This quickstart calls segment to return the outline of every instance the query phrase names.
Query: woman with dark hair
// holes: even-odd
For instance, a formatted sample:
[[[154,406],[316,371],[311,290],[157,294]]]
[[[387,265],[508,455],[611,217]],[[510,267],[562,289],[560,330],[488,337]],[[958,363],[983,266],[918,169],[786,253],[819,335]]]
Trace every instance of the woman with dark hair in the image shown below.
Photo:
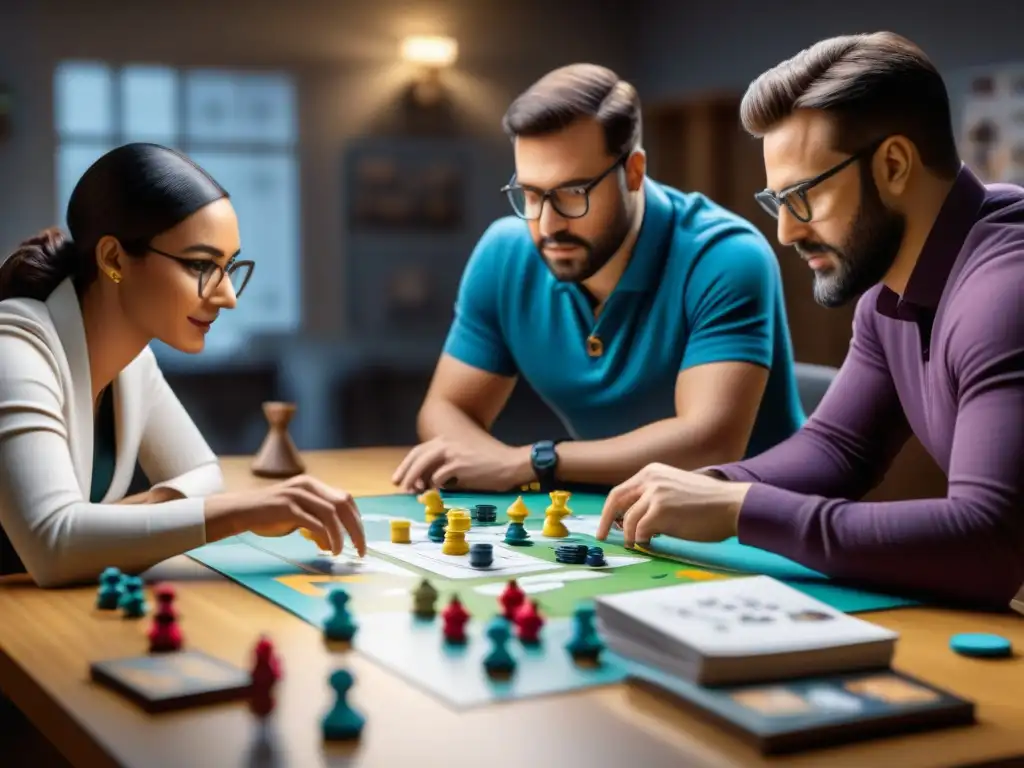
[[[340,553],[346,531],[362,555],[366,544],[352,497],[306,476],[245,493],[222,493],[222,476],[214,454],[162,376],[149,344],[154,338],[184,353],[199,353],[219,311],[234,308],[252,272],[253,262],[239,260],[240,240],[236,215],[226,191],[185,155],[154,144],[128,144],[107,153],[88,169],[71,194],[67,212],[68,237],[52,228],[26,241],[0,266],[0,574],[26,570],[41,587],[92,579],[110,565],[132,573],[206,543],[244,531],[281,536],[302,526],[325,549]],[[138,462],[153,485],[146,493],[124,499]]]

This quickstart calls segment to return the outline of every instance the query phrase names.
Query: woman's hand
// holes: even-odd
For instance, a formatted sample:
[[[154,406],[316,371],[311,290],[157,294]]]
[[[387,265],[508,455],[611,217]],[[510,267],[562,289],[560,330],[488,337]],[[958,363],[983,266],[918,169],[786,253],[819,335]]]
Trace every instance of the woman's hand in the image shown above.
[[[366,549],[365,535],[357,507],[351,495],[344,491],[332,488],[310,476],[302,475],[272,486],[240,492],[219,494],[205,499],[205,510],[208,541],[215,541],[246,531],[265,536],[284,536],[302,527],[308,531],[311,539],[323,550],[338,554],[342,551],[346,532],[355,545],[359,555],[364,556]]]

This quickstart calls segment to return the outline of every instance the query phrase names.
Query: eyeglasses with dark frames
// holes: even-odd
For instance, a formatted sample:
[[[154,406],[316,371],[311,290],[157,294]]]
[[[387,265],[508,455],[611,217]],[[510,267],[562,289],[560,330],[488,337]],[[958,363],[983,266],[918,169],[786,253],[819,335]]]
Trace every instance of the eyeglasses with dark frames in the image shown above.
[[[589,212],[589,198],[592,190],[629,158],[633,151],[629,150],[621,155],[615,162],[599,175],[581,183],[563,185],[549,190],[545,190],[529,185],[522,185],[515,182],[515,178],[499,190],[506,195],[516,215],[525,220],[536,220],[540,218],[545,202],[549,201],[556,212],[561,216],[568,219],[581,218]]]
[[[241,296],[250,278],[254,268],[254,261],[232,259],[224,268],[211,259],[197,259],[180,256],[165,252],[150,245],[147,250],[178,262],[194,272],[197,276],[199,297],[205,300],[213,296],[226,274],[230,279],[236,298]]]
[[[807,224],[814,218],[808,197],[808,191],[834,176],[852,164],[873,154],[886,139],[882,138],[875,141],[829,169],[811,179],[801,182],[776,193],[769,189],[756,193],[754,197],[763,209],[774,218],[778,217],[783,204],[797,220]]]

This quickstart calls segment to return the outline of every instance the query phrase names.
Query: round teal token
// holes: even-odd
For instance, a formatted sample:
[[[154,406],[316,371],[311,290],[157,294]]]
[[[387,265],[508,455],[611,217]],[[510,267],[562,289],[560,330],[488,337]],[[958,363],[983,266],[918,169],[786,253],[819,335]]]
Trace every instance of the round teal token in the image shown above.
[[[953,651],[962,655],[974,657],[1003,657],[1011,655],[1011,644],[1009,640],[998,635],[983,633],[961,633],[953,636],[950,641],[950,646]]]

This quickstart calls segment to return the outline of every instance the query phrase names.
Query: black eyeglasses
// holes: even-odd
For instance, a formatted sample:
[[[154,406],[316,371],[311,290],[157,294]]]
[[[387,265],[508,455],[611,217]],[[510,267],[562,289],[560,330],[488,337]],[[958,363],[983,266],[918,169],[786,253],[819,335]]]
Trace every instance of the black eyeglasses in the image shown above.
[[[632,152],[631,150],[622,154],[615,162],[599,175],[580,184],[566,185],[548,190],[543,190],[533,186],[516,184],[514,180],[500,190],[506,195],[516,215],[525,220],[536,220],[540,218],[545,201],[549,201],[556,212],[564,218],[572,219],[584,217],[589,212],[589,198],[591,191],[609,175],[625,162]]]
[[[777,219],[783,204],[797,220],[806,223],[811,221],[813,217],[807,194],[811,189],[837,174],[857,161],[873,154],[884,141],[884,138],[875,141],[841,162],[811,179],[789,187],[776,194],[770,188],[754,194],[756,200],[766,212]]]
[[[237,299],[241,296],[251,276],[254,266],[254,261],[248,260],[232,260],[224,267],[209,259],[197,259],[179,256],[165,252],[151,246],[147,246],[147,250],[178,262],[182,264],[197,274],[199,297],[205,300],[213,296],[226,273],[229,277]]]

